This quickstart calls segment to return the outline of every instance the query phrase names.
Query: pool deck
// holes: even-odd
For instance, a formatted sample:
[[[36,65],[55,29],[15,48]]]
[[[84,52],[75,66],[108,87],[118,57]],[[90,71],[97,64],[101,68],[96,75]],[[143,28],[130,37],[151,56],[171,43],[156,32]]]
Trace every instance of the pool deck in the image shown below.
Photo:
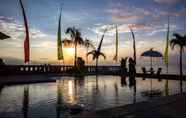
[[[25,84],[40,83],[51,82],[55,82],[57,78],[51,78],[54,77],[71,76],[75,76],[71,74],[72,75],[66,74],[67,75],[57,74],[41,74],[25,75],[10,75],[12,74],[5,76],[0,76],[0,85],[10,85]],[[136,77],[144,79],[157,79],[161,80],[162,79],[175,80],[179,80],[179,75],[167,75],[163,74],[158,77],[155,75],[146,74],[146,75],[139,73],[138,74],[137,72]],[[183,81],[186,81],[186,75],[183,76]],[[86,76],[93,76],[91,75],[83,75]],[[115,76],[122,76],[120,75],[112,75]],[[99,76],[101,76],[100,74]]]
[[[134,104],[113,108],[95,111],[96,112],[89,112],[87,111],[80,114],[76,116],[73,116],[73,118],[186,118],[186,93],[181,93],[183,94],[180,94],[164,97],[159,98],[147,101]]]
[[[23,76],[15,75],[13,76],[8,76],[4,77],[6,76],[1,77],[0,75],[0,85],[10,85],[25,84],[39,83],[52,82],[56,82],[56,79],[52,78],[47,75],[37,75]]]

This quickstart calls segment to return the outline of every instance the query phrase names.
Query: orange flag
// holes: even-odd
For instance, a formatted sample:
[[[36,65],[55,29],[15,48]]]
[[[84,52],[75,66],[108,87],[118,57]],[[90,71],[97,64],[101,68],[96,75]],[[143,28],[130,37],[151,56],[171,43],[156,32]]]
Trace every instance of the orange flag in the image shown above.
[[[25,10],[23,5],[22,0],[19,0],[21,7],[24,20],[25,29],[26,35],[24,42],[24,55],[25,59],[24,57],[24,62],[26,63],[30,61],[30,54],[29,39],[29,32],[27,20]]]

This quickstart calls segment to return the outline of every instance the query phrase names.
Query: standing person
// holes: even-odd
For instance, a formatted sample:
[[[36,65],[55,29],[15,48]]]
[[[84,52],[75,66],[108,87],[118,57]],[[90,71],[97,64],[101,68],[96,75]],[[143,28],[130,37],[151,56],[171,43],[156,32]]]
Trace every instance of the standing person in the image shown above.
[[[129,58],[129,78],[134,79],[135,77],[136,72],[135,65],[135,61],[131,58]]]

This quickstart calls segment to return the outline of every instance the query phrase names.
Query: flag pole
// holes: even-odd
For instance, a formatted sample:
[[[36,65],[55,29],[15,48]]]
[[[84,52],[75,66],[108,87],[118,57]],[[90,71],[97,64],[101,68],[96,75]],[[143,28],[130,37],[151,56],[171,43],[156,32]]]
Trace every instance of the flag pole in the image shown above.
[[[115,52],[116,50],[115,55],[113,59],[114,60],[117,62],[118,60],[118,42],[119,38],[118,33],[118,28],[116,24],[116,35],[115,44],[116,48]]]
[[[169,70],[169,68],[168,70],[169,64],[169,55],[168,57],[169,51],[169,38],[170,32],[170,28],[169,23],[170,25],[169,15],[168,17],[168,21],[167,32],[166,41],[166,45],[164,55],[164,62],[166,66],[167,75]]]
[[[168,22],[167,31],[166,44],[164,55],[164,61],[166,65],[166,70],[168,75],[169,69],[169,58],[168,54],[169,50],[169,39],[170,25],[169,27],[170,22],[169,15],[168,18]],[[165,87],[165,91],[166,95],[169,95],[168,82],[168,80],[166,80]]]
[[[131,31],[133,42],[133,52],[134,50],[133,58],[136,66],[136,46],[135,37],[132,27],[129,26],[130,31]]]
[[[25,29],[26,36],[24,42],[24,60],[25,64],[28,63],[29,63],[30,59],[30,52],[29,37],[29,31],[27,19],[25,11],[24,6],[22,2],[22,0],[19,0],[19,1],[22,11],[24,21]]]
[[[64,62],[63,50],[61,36],[61,18],[62,6],[60,9],[60,13],[59,17],[58,26],[57,39],[57,57],[59,61],[59,65],[60,64],[60,60],[63,60]]]

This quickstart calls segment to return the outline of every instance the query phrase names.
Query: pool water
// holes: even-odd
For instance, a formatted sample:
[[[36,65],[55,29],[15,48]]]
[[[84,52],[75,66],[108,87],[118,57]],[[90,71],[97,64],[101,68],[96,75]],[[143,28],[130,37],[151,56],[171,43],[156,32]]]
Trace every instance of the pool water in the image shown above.
[[[130,104],[151,99],[156,99],[153,97],[149,97],[141,95],[143,91],[158,90],[162,92],[161,96],[171,95],[180,93],[180,89],[186,90],[186,82],[183,82],[183,86],[180,86],[180,81],[176,80],[164,80],[158,81],[158,79],[152,79],[152,85],[150,79],[143,80],[142,78],[136,78],[136,82],[131,82],[128,78],[117,76],[87,76],[83,77],[51,77],[58,80],[55,82],[47,83],[43,83],[24,85],[5,86],[0,89],[0,118],[26,118],[24,117],[33,118],[53,118],[61,116],[62,117],[66,114],[63,112],[63,108],[60,112],[59,106],[70,105],[79,105],[84,106],[85,109],[90,110],[95,110],[114,107],[119,106]]]

